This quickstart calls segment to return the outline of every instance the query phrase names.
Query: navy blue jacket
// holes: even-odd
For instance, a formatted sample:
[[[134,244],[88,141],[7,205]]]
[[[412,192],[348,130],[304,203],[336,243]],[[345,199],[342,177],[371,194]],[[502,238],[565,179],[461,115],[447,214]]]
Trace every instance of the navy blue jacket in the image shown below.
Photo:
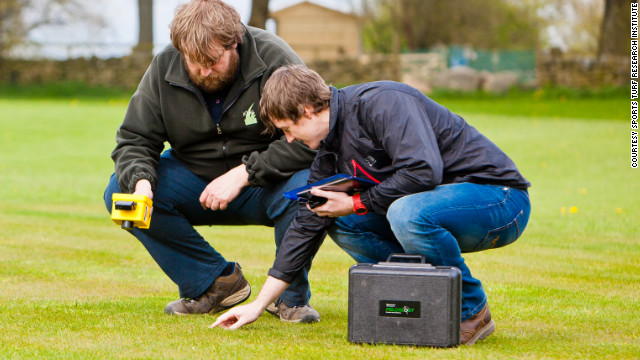
[[[417,90],[405,84],[383,81],[350,86],[340,90],[332,88],[332,98],[330,104],[330,131],[321,146],[311,167],[310,183],[340,173],[375,179],[379,184],[361,193],[362,202],[368,210],[384,216],[392,202],[403,196],[431,190],[442,184],[470,182],[470,183],[502,185],[525,190],[530,184],[519,172],[512,160],[493,143],[459,116],[433,101]],[[321,217],[301,206],[295,219],[287,231],[269,275],[289,282],[317,251],[322,241],[324,231],[332,222],[331,218]]]

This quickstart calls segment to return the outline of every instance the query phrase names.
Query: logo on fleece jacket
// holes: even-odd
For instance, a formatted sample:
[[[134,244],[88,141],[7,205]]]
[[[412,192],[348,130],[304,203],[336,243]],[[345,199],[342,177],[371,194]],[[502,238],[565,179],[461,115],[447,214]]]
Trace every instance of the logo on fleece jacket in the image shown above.
[[[254,103],[252,103],[250,107],[243,113],[245,125],[250,126],[248,125],[256,124],[257,120],[256,115],[253,109]]]

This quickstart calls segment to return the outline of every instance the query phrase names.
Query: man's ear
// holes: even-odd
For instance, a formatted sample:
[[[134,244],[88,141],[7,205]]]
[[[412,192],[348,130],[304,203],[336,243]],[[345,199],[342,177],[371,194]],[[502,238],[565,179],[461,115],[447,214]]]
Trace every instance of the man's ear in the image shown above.
[[[304,107],[304,111],[303,116],[307,118],[311,119],[311,116],[315,114],[313,107],[309,105],[305,105]]]

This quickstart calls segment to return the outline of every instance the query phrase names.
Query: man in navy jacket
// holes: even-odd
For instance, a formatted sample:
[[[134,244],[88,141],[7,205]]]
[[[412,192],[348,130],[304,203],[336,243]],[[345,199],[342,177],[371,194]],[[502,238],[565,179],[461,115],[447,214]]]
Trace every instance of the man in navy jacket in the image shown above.
[[[479,280],[473,277],[461,254],[505,246],[515,241],[526,227],[531,210],[527,190],[530,184],[519,172],[512,160],[494,144],[463,119],[409,86],[392,82],[376,82],[352,86],[340,90],[327,86],[317,72],[295,65],[278,69],[267,82],[261,102],[262,118],[269,130],[281,129],[290,142],[299,141],[319,151],[311,168],[309,183],[340,173],[367,178],[379,184],[355,195],[314,189],[311,194],[329,199],[326,203],[314,208],[302,205],[286,233],[273,266],[258,298],[249,305],[234,309],[219,318],[213,326],[236,328],[255,320],[304,267],[318,250],[325,229],[337,244],[359,262],[375,263],[384,260],[392,253],[422,254],[430,264],[458,267],[462,274],[462,306],[461,343],[470,345],[490,335],[496,329],[487,304],[487,297]]]

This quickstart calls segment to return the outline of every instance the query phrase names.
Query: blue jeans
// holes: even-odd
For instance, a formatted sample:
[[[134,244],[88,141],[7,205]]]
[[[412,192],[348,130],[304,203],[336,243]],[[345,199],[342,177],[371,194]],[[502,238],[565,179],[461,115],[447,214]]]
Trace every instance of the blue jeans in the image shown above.
[[[268,189],[255,187],[247,187],[222,211],[203,210],[198,198],[209,182],[194,174],[168,150],[161,156],[157,170],[158,178],[153,201],[153,213],[149,230],[134,228],[131,232],[144,246],[159,266],[178,286],[181,298],[194,298],[202,294],[220,275],[228,264],[224,257],[213,248],[193,227],[199,225],[262,225],[274,227],[277,251],[287,228],[298,210],[298,204],[283,197],[283,192],[305,185],[309,174],[309,170],[300,171],[287,180]],[[308,303],[311,295],[307,275],[312,263],[309,263],[280,298],[289,306],[303,305]],[[112,175],[104,195],[105,206],[111,212],[112,194],[121,192],[116,177]]]
[[[478,313],[487,302],[487,297],[480,281],[473,277],[461,253],[480,251],[502,247],[515,241],[525,229],[530,215],[530,205],[528,192],[503,186],[460,183],[439,186],[433,190],[406,196],[397,200],[390,206],[386,217],[371,213],[363,216],[353,215],[338,218],[327,232],[335,242],[358,262],[375,263],[386,260],[391,253],[421,254],[425,256],[428,263],[435,265],[454,266],[460,269],[462,276],[462,290],[461,317],[463,321]]]

